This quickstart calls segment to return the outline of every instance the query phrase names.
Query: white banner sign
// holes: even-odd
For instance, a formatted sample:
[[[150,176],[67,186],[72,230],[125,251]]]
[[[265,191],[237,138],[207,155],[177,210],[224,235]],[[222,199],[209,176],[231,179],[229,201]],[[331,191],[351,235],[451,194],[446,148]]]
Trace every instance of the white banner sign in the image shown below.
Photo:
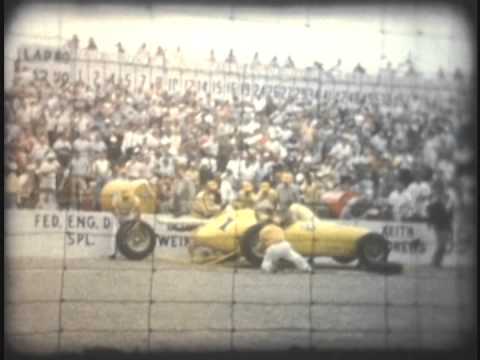
[[[101,257],[113,254],[114,237],[117,227],[115,218],[109,213],[74,211],[21,210],[8,210],[7,215],[7,248],[6,252],[7,256],[46,257],[53,257],[60,258],[64,256],[72,258],[93,257]]]
[[[362,226],[381,234],[391,242],[391,251],[389,255],[389,260],[406,265],[425,264],[431,264],[432,260],[437,244],[435,234],[432,228],[423,223],[364,221],[351,221],[355,225]],[[443,262],[444,266],[449,266],[473,264],[473,249],[459,246],[452,241],[447,244],[446,250]]]

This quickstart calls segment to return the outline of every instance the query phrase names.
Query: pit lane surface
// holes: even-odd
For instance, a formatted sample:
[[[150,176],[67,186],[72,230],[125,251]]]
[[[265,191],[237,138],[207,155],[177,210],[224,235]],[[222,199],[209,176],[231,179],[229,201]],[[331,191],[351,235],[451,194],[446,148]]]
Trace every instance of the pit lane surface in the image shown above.
[[[400,274],[387,276],[358,270],[351,266],[318,265],[312,276],[291,270],[283,270],[275,274],[266,274],[237,262],[224,265],[207,266],[174,264],[152,259],[136,262],[120,259],[73,259],[65,260],[19,258],[7,259],[6,286],[6,336],[14,348],[37,352],[80,351],[95,347],[102,347],[130,351],[192,351],[288,349],[293,347],[323,349],[338,348],[345,349],[448,348],[460,344],[471,328],[473,319],[472,278],[468,270],[421,267],[406,269]]]

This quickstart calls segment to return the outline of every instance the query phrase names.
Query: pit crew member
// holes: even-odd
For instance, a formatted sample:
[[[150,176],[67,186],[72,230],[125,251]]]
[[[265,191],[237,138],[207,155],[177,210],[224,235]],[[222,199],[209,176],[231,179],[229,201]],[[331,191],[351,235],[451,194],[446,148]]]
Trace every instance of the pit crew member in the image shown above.
[[[274,214],[274,208],[264,203],[263,205],[256,208],[257,217],[260,223],[264,223],[266,225],[260,230],[259,237],[262,248],[265,249],[265,253],[261,267],[262,270],[270,273],[275,271],[279,261],[284,259],[294,264],[296,268],[306,272],[311,272],[312,270],[306,259],[296,252],[288,242],[285,237],[285,233],[282,227],[280,227],[281,220],[278,216]]]
[[[192,205],[192,215],[196,217],[205,218],[210,218],[215,216],[219,214],[222,210],[221,204],[217,202],[217,198],[219,198],[218,189],[218,185],[215,181],[211,180],[207,182],[204,190],[200,191],[196,196],[194,201]]]

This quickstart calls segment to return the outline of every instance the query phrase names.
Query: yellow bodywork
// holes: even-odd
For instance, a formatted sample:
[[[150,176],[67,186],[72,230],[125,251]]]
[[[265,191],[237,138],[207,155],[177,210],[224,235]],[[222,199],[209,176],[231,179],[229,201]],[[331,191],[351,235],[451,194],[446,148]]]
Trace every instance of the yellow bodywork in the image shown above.
[[[294,208],[299,215],[299,219],[285,229],[286,239],[296,251],[305,256],[320,256],[343,257],[356,256],[358,240],[371,231],[367,228],[345,225],[316,218],[309,209],[299,204],[293,204]],[[239,241],[248,229],[258,223],[253,209],[249,209],[226,211],[195,230],[192,235],[191,246],[204,246],[224,252],[231,252],[239,248]]]
[[[103,211],[112,211],[112,200],[114,195],[124,190],[126,190],[135,195],[140,199],[140,209],[142,213],[150,214],[155,212],[156,206],[155,194],[147,180],[134,180],[116,179],[107,183],[103,188],[101,192],[101,207]]]

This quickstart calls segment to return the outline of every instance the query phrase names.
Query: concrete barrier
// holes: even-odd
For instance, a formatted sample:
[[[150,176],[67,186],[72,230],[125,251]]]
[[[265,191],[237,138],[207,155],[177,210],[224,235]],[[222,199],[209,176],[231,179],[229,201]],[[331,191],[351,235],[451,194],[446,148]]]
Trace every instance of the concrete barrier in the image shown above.
[[[115,236],[118,226],[116,219],[112,214],[103,212],[64,211],[28,210],[7,211],[6,252],[7,256],[16,257],[26,256],[30,257],[75,258],[92,258],[109,256],[114,252]],[[364,227],[384,235],[391,243],[391,251],[388,260],[406,265],[429,265],[437,244],[433,230],[423,223],[393,222],[354,220],[342,222]],[[157,236],[154,256],[188,260],[189,256],[187,248],[192,230],[207,221],[189,216],[177,218],[167,215],[154,215],[146,214],[141,218],[153,228]],[[470,265],[474,263],[474,250],[470,247],[462,247],[455,243],[448,245],[444,261],[444,266]],[[316,262],[324,264],[334,263],[330,258],[317,258]]]

